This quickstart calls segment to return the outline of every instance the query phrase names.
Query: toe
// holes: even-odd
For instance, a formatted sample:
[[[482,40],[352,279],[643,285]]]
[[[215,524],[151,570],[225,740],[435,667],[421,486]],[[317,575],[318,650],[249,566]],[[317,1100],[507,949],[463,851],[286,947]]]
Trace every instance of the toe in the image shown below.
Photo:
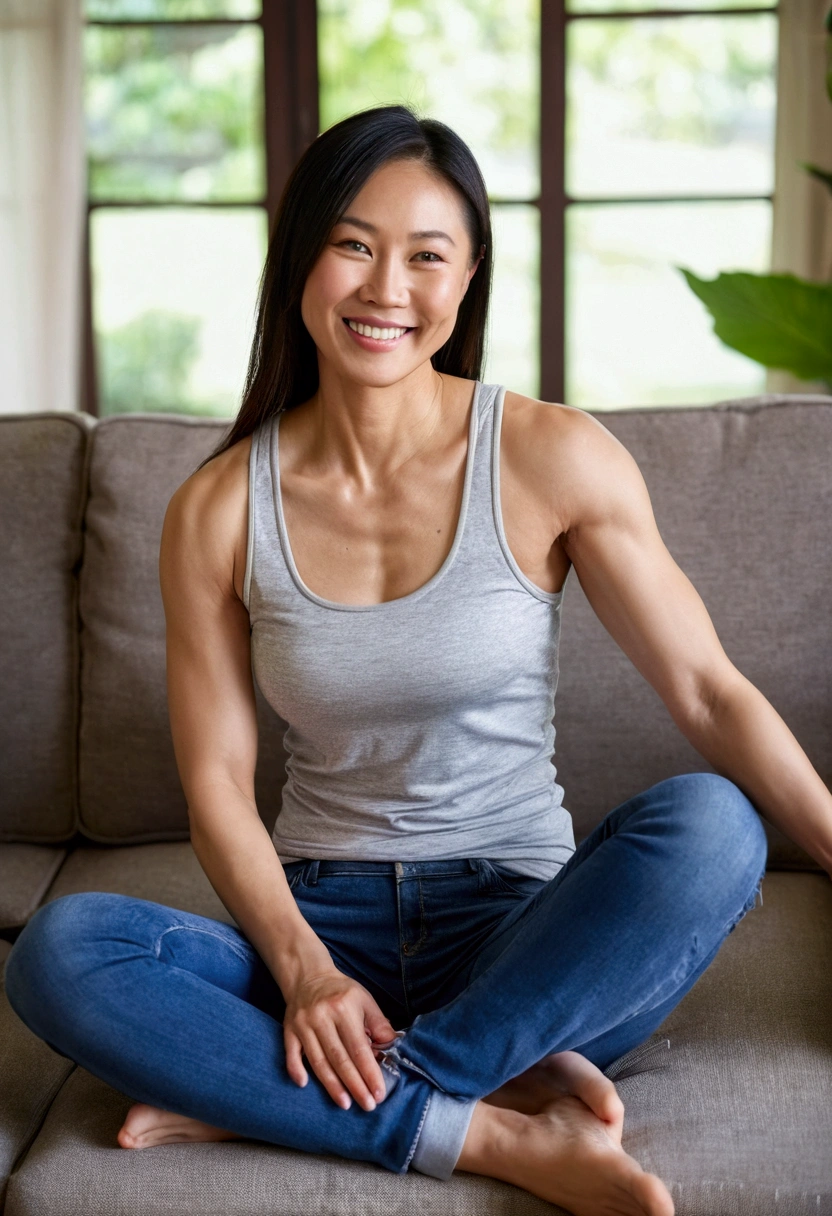
[[[616,1127],[623,1125],[624,1107],[612,1081],[603,1074],[596,1066],[577,1052],[567,1051],[552,1057],[563,1080],[570,1092],[581,1099],[599,1119]]]
[[[634,1176],[632,1183],[632,1193],[641,1206],[641,1210],[648,1216],[674,1216],[675,1207],[671,1195],[659,1178],[652,1174],[642,1172]]]

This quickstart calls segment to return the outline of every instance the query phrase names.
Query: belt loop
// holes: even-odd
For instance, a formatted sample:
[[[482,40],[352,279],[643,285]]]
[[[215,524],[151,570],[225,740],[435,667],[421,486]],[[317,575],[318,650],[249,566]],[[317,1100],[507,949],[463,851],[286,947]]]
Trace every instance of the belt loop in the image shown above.
[[[475,858],[474,861],[478,875],[478,891],[485,894],[495,888],[497,877],[488,860],[484,858]]]
[[[304,873],[303,879],[304,885],[310,886],[314,886],[318,884],[319,860],[308,860]]]

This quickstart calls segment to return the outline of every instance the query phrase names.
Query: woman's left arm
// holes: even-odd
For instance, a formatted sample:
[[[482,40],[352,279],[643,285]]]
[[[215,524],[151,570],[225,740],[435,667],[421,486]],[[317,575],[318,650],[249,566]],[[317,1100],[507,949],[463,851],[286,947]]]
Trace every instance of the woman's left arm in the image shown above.
[[[715,770],[737,783],[765,817],[808,852],[832,877],[832,796],[785,722],[758,689],[738,671],[725,654],[701,597],[670,555],[658,532],[645,483],[636,463],[623,446],[595,420],[585,415],[567,423],[567,442],[558,455],[559,470],[568,470],[559,495],[562,524],[561,541],[592,607],[612,637],[661,696],[679,729]]]

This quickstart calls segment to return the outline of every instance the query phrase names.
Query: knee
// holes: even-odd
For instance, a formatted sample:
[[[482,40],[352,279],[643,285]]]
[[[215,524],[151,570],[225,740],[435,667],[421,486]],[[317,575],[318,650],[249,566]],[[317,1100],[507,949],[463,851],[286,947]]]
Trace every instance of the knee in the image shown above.
[[[678,776],[662,783],[676,829],[680,832],[692,863],[715,865],[725,874],[736,872],[756,884],[765,868],[767,856],[767,838],[761,818],[751,802],[735,783],[717,774],[700,772]]]
[[[33,1029],[44,1024],[49,1009],[65,997],[78,977],[79,969],[90,963],[91,947],[96,935],[96,926],[107,920],[112,930],[113,901],[123,900],[120,896],[97,892],[84,892],[61,897],[38,908],[18,936],[6,961],[5,972],[5,987],[10,1004],[18,1016]]]

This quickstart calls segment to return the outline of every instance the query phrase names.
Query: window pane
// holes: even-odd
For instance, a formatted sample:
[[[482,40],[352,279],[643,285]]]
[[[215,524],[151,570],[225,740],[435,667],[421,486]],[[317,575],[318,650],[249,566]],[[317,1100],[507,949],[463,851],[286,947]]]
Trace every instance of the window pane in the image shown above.
[[[88,27],[85,33],[86,80],[85,97],[91,198],[95,199],[254,201],[265,194],[263,115],[262,32],[260,26],[196,25],[175,27],[117,28]]]
[[[166,20],[222,17],[246,19],[259,17],[262,10],[262,0],[85,0],[84,9],[86,18],[104,20]]]
[[[772,191],[777,18],[772,14],[743,17],[687,17],[683,18],[575,21],[568,31],[568,72],[567,191],[573,195],[618,196],[705,193],[765,194]]]
[[[495,258],[484,382],[504,384],[512,390],[536,397],[539,393],[539,261],[540,254],[539,213],[535,206],[497,205],[492,208],[492,217]]]
[[[774,0],[656,0],[655,4],[646,0],[567,0],[567,11],[576,13],[587,12],[612,12],[657,9],[702,9],[706,10],[719,9],[776,7]]]
[[[91,221],[93,304],[101,414],[141,411],[179,412],[233,416],[238,411],[252,337],[257,288],[266,250],[267,223],[264,209],[100,209],[93,210]]]
[[[424,115],[446,122],[473,148],[492,196],[521,199],[535,197],[538,191],[539,0],[512,0],[510,20],[502,0],[318,0],[319,68],[322,130],[359,109],[381,104],[402,103],[413,105]]]
[[[723,270],[765,271],[769,265],[770,205],[766,202],[573,206],[567,211],[567,403],[599,409],[630,405],[697,404],[763,392],[765,373],[759,365],[722,345],[712,332],[711,317],[675,268],[678,264],[708,278]]]

